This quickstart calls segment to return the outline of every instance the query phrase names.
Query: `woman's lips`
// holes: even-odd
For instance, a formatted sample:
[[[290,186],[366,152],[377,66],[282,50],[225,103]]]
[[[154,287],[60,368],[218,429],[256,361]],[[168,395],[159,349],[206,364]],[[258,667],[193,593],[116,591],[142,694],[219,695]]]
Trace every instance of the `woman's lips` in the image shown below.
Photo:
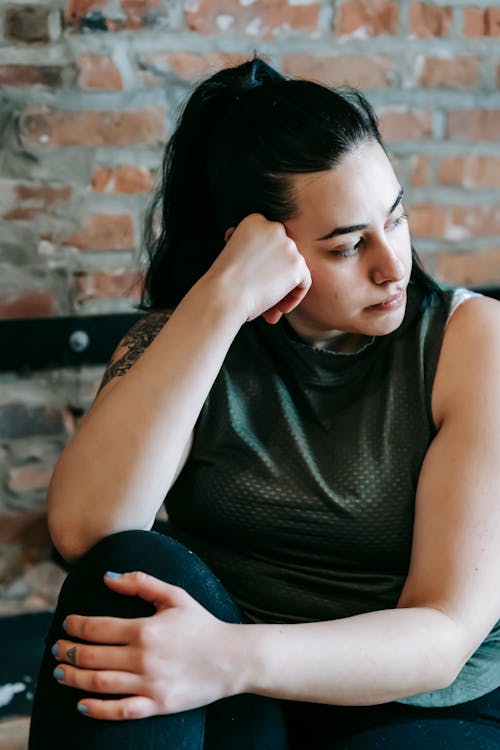
[[[373,311],[391,311],[397,309],[404,303],[405,299],[405,290],[403,289],[395,295],[376,305],[369,306],[367,309]]]

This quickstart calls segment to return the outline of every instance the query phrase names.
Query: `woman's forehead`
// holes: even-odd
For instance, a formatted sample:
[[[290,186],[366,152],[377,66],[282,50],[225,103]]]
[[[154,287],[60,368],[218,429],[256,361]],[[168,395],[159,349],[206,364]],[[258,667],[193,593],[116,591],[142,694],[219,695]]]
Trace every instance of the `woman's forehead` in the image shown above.
[[[386,212],[393,203],[399,192],[400,186],[391,164],[383,150],[378,144],[372,144],[378,148],[365,147],[364,153],[357,151],[350,153],[335,167],[326,171],[309,174],[296,175],[292,177],[297,211],[296,218],[299,222],[330,222],[337,218],[343,223],[349,224],[364,223],[368,220],[367,214]]]

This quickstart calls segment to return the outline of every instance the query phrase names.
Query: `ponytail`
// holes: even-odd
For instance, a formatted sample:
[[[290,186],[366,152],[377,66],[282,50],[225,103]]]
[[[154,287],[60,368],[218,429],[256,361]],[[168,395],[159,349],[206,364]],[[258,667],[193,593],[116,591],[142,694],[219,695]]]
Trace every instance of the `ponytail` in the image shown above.
[[[209,268],[223,247],[225,227],[220,226],[219,192],[231,192],[231,185],[221,185],[217,162],[210,163],[212,137],[218,126],[245,95],[266,83],[280,82],[285,80],[281,75],[259,58],[254,59],[234,68],[223,69],[197,86],[180,115],[175,130],[166,147],[163,158],[161,183],[156,190],[146,216],[144,240],[150,260],[145,279],[145,287],[141,306],[146,309],[161,307],[174,308],[187,292]],[[227,152],[222,158],[231,159],[231,154]]]

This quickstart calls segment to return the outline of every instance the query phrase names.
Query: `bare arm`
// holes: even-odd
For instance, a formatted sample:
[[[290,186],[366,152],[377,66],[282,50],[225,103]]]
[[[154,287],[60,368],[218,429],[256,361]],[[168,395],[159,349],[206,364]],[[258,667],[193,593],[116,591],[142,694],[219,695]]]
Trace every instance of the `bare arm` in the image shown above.
[[[242,221],[212,267],[187,294],[167,321],[152,318],[152,324],[160,329],[146,348],[146,340],[152,336],[143,328],[133,334],[134,340],[124,341],[123,356],[119,352],[111,365],[100,392],[75,435],[65,448],[57,464],[49,487],[48,506],[49,526],[54,543],[64,557],[73,561],[104,536],[122,530],[151,527],[157,512],[189,451],[191,437],[198,416],[230,346],[242,324],[264,313],[274,321],[298,303],[310,286],[310,274],[294,242],[287,237],[283,226],[254,213]]]
[[[99,387],[98,396],[110,382],[116,383],[115,379],[125,374],[143,353],[170,318],[171,313],[166,311],[156,311],[146,315],[137,322],[123,338],[114,353],[111,360],[107,366]]]
[[[176,475],[203,403],[242,321],[223,303],[213,288],[203,282],[187,295],[147,348],[140,352],[145,342],[134,341],[138,349],[131,349],[111,365],[99,394],[74,437],[61,455],[49,487],[48,505],[50,530],[55,544],[67,559],[77,558],[104,535],[132,528],[151,528],[156,514]]]

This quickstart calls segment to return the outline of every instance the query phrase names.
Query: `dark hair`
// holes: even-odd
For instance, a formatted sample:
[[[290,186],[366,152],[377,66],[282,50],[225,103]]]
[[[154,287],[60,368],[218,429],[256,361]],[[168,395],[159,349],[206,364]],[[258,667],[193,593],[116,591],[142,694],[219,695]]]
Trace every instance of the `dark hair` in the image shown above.
[[[240,65],[220,70],[197,86],[187,102],[164,153],[162,181],[155,193],[146,218],[145,243],[149,258],[141,304],[142,309],[173,309],[210,267],[223,248],[225,231],[251,213],[261,213],[270,221],[284,222],[293,218],[296,211],[291,175],[327,170],[337,165],[346,154],[365,141],[376,141],[384,148],[373,109],[361,93],[352,88],[332,89],[311,81],[286,78],[260,58],[255,58]],[[422,286],[428,297],[440,288],[424,271],[413,248],[412,280]]]

